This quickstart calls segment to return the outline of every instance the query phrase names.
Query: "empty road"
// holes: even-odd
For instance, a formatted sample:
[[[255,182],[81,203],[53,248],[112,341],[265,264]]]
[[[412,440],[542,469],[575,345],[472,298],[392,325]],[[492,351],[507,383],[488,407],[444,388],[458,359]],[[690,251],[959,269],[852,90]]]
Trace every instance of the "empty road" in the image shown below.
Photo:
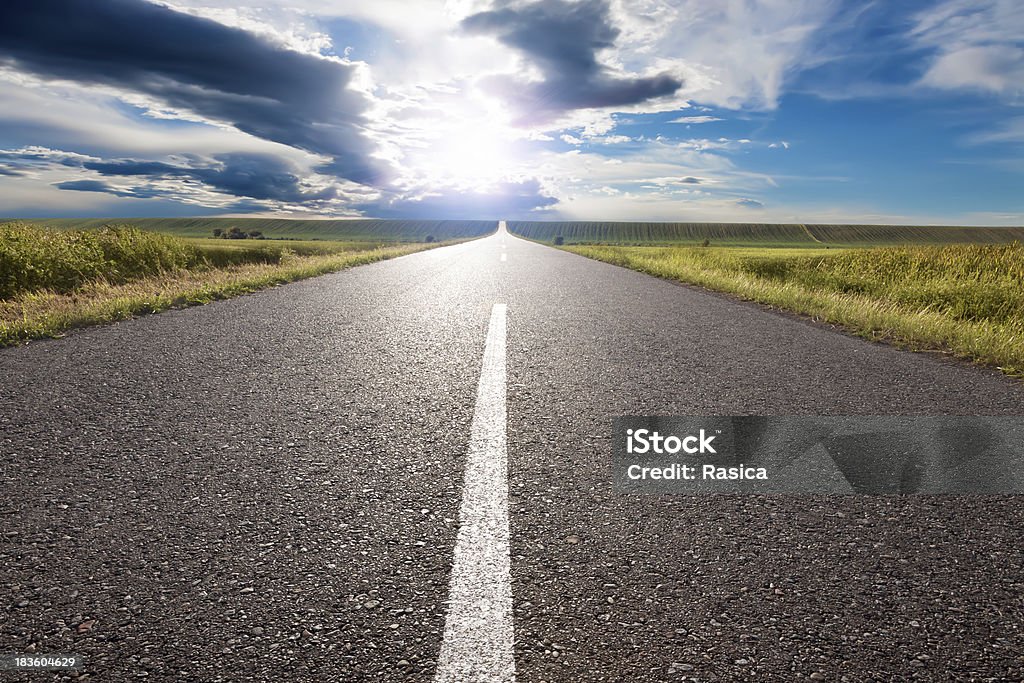
[[[989,371],[863,341],[800,319],[499,234],[487,238],[368,265],[226,301],[146,317],[0,351],[0,653],[73,652],[85,656],[87,680],[108,681],[507,681],[1004,680],[1024,679],[1024,505],[1010,496],[626,496],[611,492],[611,420],[618,415],[1024,415],[1024,385]],[[61,680],[70,674],[0,674],[2,680]]]

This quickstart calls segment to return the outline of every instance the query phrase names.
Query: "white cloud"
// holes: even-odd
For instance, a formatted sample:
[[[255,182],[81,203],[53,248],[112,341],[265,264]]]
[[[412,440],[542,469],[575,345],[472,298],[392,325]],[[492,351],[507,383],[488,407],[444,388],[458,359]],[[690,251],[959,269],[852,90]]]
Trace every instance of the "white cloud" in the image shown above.
[[[235,27],[260,36],[270,42],[296,51],[317,54],[332,47],[332,42],[329,36],[317,28],[314,18],[307,12],[300,11],[288,6],[255,8],[232,5],[221,7],[211,6],[206,3],[199,5],[175,2],[168,2],[163,4],[183,12],[210,19],[222,24]]]
[[[1024,143],[1024,116],[1010,119],[989,130],[975,133],[967,137],[966,141],[971,144],[1005,144]]]
[[[751,140],[746,138],[740,139],[731,139],[723,137],[715,139],[689,139],[677,143],[678,147],[698,151],[727,151],[740,149],[743,146],[751,144]]]
[[[937,54],[920,80],[920,84],[930,87],[949,90],[965,89],[987,91],[1009,97],[1020,97],[1024,93],[1024,5],[1019,0],[948,0],[917,15],[909,37],[916,46],[933,50]]]
[[[1024,49],[1001,45],[967,47],[946,53],[938,57],[921,79],[920,84],[942,89],[972,89],[985,90],[997,93],[1019,93],[1024,85]]]
[[[712,181],[706,178],[701,178],[694,176],[670,176],[668,177],[660,177],[643,180],[642,182],[650,183],[658,187],[673,186],[696,185],[707,184]]]
[[[718,121],[722,121],[723,119],[718,117],[707,115],[699,115],[695,116],[687,116],[674,119],[667,123],[680,124],[700,124]]]
[[[622,48],[617,58],[628,68],[636,69],[652,62],[651,55],[659,55],[659,65],[676,64],[687,83],[682,95],[698,102],[732,108],[774,109],[784,91],[787,77],[816,63],[814,39],[817,32],[828,25],[842,5],[838,0],[759,0],[716,2],[688,0],[672,3],[650,0],[631,2],[620,0],[614,4],[625,30]]]
[[[773,188],[776,182],[770,176],[747,172],[736,167],[730,159],[718,153],[683,149],[667,141],[649,140],[615,157],[607,157],[595,150],[584,151],[577,149],[567,153],[543,152],[527,166],[539,177],[550,195],[559,198],[558,214],[567,218],[591,218],[649,220],[726,220],[743,218],[735,200]],[[608,188],[618,189],[616,206],[610,205]]]

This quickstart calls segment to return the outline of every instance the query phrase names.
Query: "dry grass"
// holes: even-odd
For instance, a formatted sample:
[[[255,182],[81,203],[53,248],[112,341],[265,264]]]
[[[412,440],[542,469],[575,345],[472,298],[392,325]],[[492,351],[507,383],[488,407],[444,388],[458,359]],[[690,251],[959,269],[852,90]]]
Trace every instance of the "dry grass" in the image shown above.
[[[276,263],[252,263],[222,268],[178,269],[126,282],[115,283],[102,279],[93,279],[66,293],[43,290],[25,292],[12,298],[0,300],[0,345],[13,345],[33,338],[58,336],[70,328],[125,319],[141,314],[157,312],[172,308],[202,304],[349,267],[405,255],[440,245],[420,243],[389,246],[367,245],[363,250],[307,256],[287,254]]]

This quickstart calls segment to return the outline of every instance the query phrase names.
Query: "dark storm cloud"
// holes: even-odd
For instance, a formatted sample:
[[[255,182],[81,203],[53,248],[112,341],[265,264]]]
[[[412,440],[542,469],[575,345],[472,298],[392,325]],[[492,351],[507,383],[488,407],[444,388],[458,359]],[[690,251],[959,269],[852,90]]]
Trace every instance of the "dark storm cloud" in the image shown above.
[[[149,96],[167,105],[226,123],[255,136],[334,158],[331,166],[340,176],[366,184],[381,182],[386,172],[383,165],[368,156],[374,147],[361,131],[368,103],[364,96],[347,88],[354,68],[338,62],[281,48],[248,32],[140,0],[3,0],[0,4],[0,61],[42,77],[104,85]]]
[[[80,165],[84,168],[96,171],[104,175],[141,176],[156,176],[179,175],[191,169],[189,169],[162,162],[152,161],[143,161],[129,159],[117,160],[85,161]]]
[[[93,192],[110,194],[118,197],[129,198],[150,199],[160,197],[161,193],[155,190],[146,188],[133,188],[126,190],[116,188],[102,181],[94,180],[74,180],[54,184],[58,189],[88,192]]]
[[[583,0],[576,2],[561,0],[547,0],[515,8],[503,8],[471,15],[462,21],[462,28],[470,33],[495,36],[500,42],[525,54],[544,75],[541,83],[519,82],[507,77],[495,77],[491,82],[506,97],[516,102],[523,112],[525,120],[543,120],[574,109],[632,105],[676,92],[682,85],[681,81],[668,74],[638,78],[619,78],[611,74],[597,60],[598,52],[613,47],[620,32],[611,22],[607,0]]]
[[[291,203],[331,200],[340,197],[336,185],[315,189],[302,186],[302,178],[284,161],[277,157],[262,154],[236,153],[217,155],[210,159],[190,156],[181,164],[147,160],[123,159],[103,160],[54,150],[30,149],[26,150],[0,151],[0,160],[24,168],[71,168],[94,172],[107,177],[144,178],[148,181],[174,179],[197,182],[215,191],[249,200],[269,200]],[[53,185],[60,189],[108,193],[116,196],[147,197],[175,194],[178,190],[153,187],[135,187],[130,193],[100,180],[87,178],[61,182]],[[19,169],[0,167],[0,174],[25,175]]]
[[[680,178],[680,182],[684,184],[701,184],[701,180],[695,177],[691,176]]]
[[[502,217],[527,216],[529,212],[551,206],[557,202],[555,198],[545,195],[538,181],[531,179],[519,182],[505,182],[488,192],[469,192],[449,191],[420,198],[410,198],[400,197],[379,201],[359,207],[371,215],[384,218],[490,219]]]
[[[54,186],[60,189],[80,191],[114,193],[118,191],[106,182],[95,180],[77,180],[75,181],[67,181],[55,184]]]
[[[103,161],[85,161],[81,167],[109,176],[145,176],[153,178],[191,178],[222,192],[236,196],[294,203],[299,202],[333,199],[337,196],[337,189],[331,186],[314,192],[302,189],[299,176],[295,175],[285,163],[273,156],[235,153],[215,156],[216,164],[196,167],[181,166],[155,161],[119,160]]]

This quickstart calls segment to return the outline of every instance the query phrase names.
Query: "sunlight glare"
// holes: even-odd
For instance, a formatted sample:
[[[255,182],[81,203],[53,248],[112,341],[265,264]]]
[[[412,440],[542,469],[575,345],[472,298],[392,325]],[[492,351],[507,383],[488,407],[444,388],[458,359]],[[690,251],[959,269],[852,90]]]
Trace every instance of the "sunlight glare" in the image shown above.
[[[461,111],[449,111],[450,116],[430,121],[428,125],[431,142],[421,153],[418,164],[423,174],[433,180],[444,183],[452,183],[470,189],[480,189],[513,175],[517,157],[515,148],[516,132],[503,122],[499,117],[473,106],[468,106]]]
[[[473,185],[475,181],[489,181],[501,176],[507,164],[508,147],[494,132],[481,127],[452,133],[444,139],[439,140],[432,158],[436,168],[436,172],[450,179],[463,181]]]

